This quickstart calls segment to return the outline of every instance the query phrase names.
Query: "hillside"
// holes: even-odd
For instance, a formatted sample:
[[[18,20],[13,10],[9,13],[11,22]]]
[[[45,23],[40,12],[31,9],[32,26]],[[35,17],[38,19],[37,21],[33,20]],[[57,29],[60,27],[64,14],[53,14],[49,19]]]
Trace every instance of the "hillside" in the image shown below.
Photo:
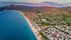
[[[70,14],[71,12],[71,6],[67,7],[63,7],[59,9],[64,10],[65,10],[69,12]]]
[[[40,11],[38,12],[44,12],[48,11],[49,13],[49,11],[58,12],[59,10],[59,8],[53,7],[44,6],[38,7],[31,7],[23,5],[8,5],[10,6],[1,7],[0,10],[22,10],[26,11],[24,10],[33,11],[38,11],[36,12]]]
[[[26,16],[27,16],[32,20],[36,22],[38,24],[39,24],[43,23],[47,25],[48,24],[53,24],[57,25],[61,24],[66,24],[70,26],[71,26],[71,20],[70,22],[71,18],[71,8],[69,7],[64,7],[60,8],[54,7],[43,6],[39,7],[33,7],[22,5],[11,5],[3,7],[2,8],[1,6],[0,11],[7,10],[19,10],[24,11]],[[47,22],[42,22],[41,19],[45,19],[49,21]],[[57,23],[58,23],[59,24],[57,24]]]

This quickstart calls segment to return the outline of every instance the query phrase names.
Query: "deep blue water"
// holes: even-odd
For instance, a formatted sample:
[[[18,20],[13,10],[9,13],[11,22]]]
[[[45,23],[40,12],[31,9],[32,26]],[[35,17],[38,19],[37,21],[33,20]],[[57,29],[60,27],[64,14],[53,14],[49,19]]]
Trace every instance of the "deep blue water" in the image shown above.
[[[14,10],[8,10],[0,12],[0,40],[36,40],[36,38],[30,28],[28,24],[24,18],[18,11]]]

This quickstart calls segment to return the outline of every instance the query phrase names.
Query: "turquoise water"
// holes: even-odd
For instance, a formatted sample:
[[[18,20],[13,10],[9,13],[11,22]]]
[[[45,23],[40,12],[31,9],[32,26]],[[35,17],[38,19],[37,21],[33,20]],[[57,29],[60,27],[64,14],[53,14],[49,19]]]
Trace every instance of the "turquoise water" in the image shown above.
[[[18,11],[14,10],[8,10],[0,12],[0,40],[36,40],[36,38],[30,28],[28,24],[24,18]]]

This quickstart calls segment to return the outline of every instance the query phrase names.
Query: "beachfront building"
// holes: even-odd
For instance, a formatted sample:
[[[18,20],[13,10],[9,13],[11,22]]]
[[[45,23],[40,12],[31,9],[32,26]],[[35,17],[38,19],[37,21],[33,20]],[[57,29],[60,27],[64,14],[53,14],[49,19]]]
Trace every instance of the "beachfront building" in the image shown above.
[[[46,37],[49,38],[50,40],[70,40],[71,39],[71,33],[70,32],[71,30],[69,31],[69,29],[67,28],[64,30],[63,27],[60,29],[60,27],[59,26],[51,27],[51,26],[50,27],[49,26],[42,29],[43,31],[42,32]],[[69,33],[69,34],[66,33]],[[70,34],[70,35],[69,34]]]

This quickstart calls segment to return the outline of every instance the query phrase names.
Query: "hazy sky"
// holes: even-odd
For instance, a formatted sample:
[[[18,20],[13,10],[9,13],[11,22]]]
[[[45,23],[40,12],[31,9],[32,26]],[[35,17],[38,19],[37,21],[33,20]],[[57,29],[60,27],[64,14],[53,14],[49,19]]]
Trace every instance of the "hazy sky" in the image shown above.
[[[22,2],[32,2],[32,3],[36,2],[40,2],[47,1],[59,3],[71,3],[71,0],[0,0],[0,2],[5,1],[11,1]]]

